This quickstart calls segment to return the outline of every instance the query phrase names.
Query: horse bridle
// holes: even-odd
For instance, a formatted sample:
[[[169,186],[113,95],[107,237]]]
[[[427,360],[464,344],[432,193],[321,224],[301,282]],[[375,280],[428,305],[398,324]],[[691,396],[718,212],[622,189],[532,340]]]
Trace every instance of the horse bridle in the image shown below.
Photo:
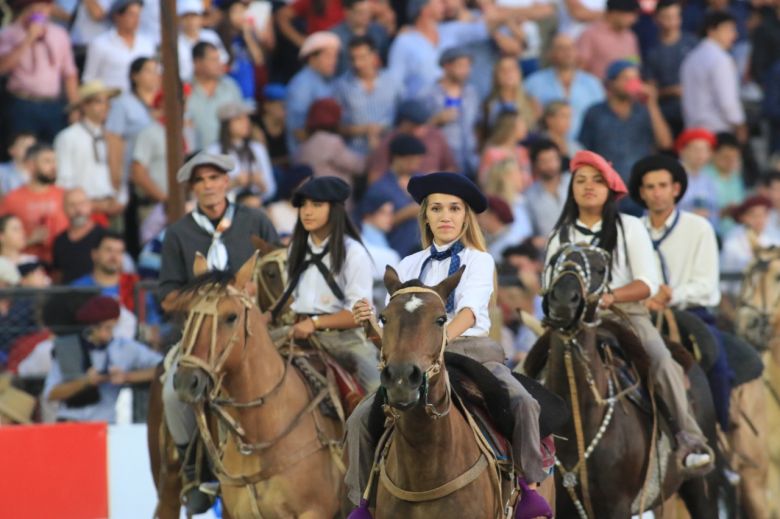
[[[235,328],[224,349],[218,356],[215,350],[217,345],[218,303],[223,297],[236,297],[244,308],[243,314],[244,350],[252,334],[248,325],[249,310],[256,304],[248,295],[232,286],[228,286],[221,290],[213,287],[199,291],[199,298],[189,314],[184,328],[182,353],[178,361],[181,366],[203,370],[214,383],[207,400],[209,407],[234,435],[239,452],[244,455],[266,451],[275,445],[295,428],[304,416],[314,411],[330,392],[325,387],[272,439],[257,443],[247,443],[246,432],[238,421],[226,411],[223,407],[244,408],[259,407],[263,405],[280,390],[287,378],[294,354],[290,351],[280,378],[268,392],[247,402],[237,402],[231,398],[219,397],[224,393],[223,382],[225,375],[222,369],[237,341],[239,328]],[[196,422],[204,444],[219,476],[236,485],[250,485],[269,478],[284,469],[271,470],[265,466],[251,475],[231,475],[221,461],[222,456],[208,426],[203,405],[195,407]],[[333,445],[325,440],[319,430],[314,439],[286,459],[288,467],[323,448],[328,447],[333,451]],[[205,320],[212,317],[212,328],[207,362],[192,354],[199,331]]]
[[[757,258],[748,269],[748,273],[745,277],[746,281],[743,285],[740,294],[740,306],[744,307],[758,316],[760,322],[755,325],[759,328],[757,334],[753,333],[750,334],[759,338],[759,342],[768,341],[772,332],[771,328],[772,314],[771,309],[776,308],[780,308],[780,292],[773,302],[769,302],[767,295],[767,280],[763,278],[760,282],[756,281],[757,274],[759,275],[768,273],[769,265],[774,261],[780,261],[780,257],[774,257],[772,258]],[[759,285],[760,306],[756,306],[749,301],[756,292],[757,285]],[[780,252],[780,249],[775,250],[773,247],[769,252]]]
[[[543,274],[544,285],[541,293],[546,311],[546,297],[552,288],[562,277],[574,275],[579,285],[582,300],[571,324],[574,328],[573,332],[575,336],[582,325],[592,327],[597,326],[601,322],[597,319],[592,322],[583,321],[582,316],[589,306],[598,301],[604,291],[608,290],[609,270],[611,262],[611,255],[606,251],[598,247],[587,244],[570,244],[564,245],[555,261],[547,265]],[[607,271],[599,285],[591,290],[593,272],[588,257],[588,253],[598,254],[604,260]],[[582,265],[570,257],[575,254],[581,258]],[[549,324],[555,324],[546,316],[545,321]]]
[[[259,260],[255,269],[255,280],[263,294],[267,296],[270,302],[269,308],[274,308],[283,294],[284,290],[275,296],[268,283],[262,274],[263,267],[269,264],[275,264],[278,266],[282,280],[282,287],[286,286],[288,282],[288,273],[286,267],[286,260],[287,250],[283,248],[277,249],[262,256]]]
[[[428,402],[429,392],[429,384],[432,379],[442,372],[444,357],[444,353],[448,342],[447,339],[446,328],[442,326],[442,335],[440,348],[437,356],[433,362],[423,373],[423,379],[420,390],[426,414],[433,419],[439,419],[449,414],[452,404],[452,400],[451,395],[452,391],[449,378],[445,376],[447,406],[445,410],[440,412],[436,408],[435,404]],[[395,291],[390,297],[390,301],[399,296],[407,294],[433,294],[441,304],[444,309],[446,306],[441,296],[433,289],[426,287],[407,287]],[[386,368],[386,359],[383,345],[380,351],[380,361],[377,369],[381,372]],[[396,411],[388,406],[388,411],[395,415]]]

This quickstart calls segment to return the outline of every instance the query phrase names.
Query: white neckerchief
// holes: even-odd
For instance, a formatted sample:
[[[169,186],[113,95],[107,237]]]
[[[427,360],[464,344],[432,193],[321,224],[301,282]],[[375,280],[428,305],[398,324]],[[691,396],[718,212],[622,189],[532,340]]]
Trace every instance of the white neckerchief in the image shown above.
[[[222,240],[222,234],[230,228],[235,212],[235,204],[229,203],[225,213],[215,229],[210,219],[202,213],[197,208],[191,212],[192,218],[198,226],[212,236],[212,241],[207,253],[206,259],[209,270],[226,270],[228,266],[228,252]]]

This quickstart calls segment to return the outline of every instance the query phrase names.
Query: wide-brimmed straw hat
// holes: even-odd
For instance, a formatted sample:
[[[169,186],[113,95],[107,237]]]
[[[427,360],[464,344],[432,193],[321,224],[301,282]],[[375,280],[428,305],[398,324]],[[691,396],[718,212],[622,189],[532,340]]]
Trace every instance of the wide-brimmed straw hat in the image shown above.
[[[79,108],[87,101],[93,97],[102,94],[104,94],[111,98],[118,96],[122,91],[118,88],[113,88],[106,86],[101,80],[93,80],[82,84],[78,90],[78,96],[77,100],[69,104],[66,109],[69,112]]]
[[[36,405],[36,398],[14,387],[10,383],[10,376],[0,376],[0,414],[5,416],[18,423],[27,424],[31,423],[32,416]]]

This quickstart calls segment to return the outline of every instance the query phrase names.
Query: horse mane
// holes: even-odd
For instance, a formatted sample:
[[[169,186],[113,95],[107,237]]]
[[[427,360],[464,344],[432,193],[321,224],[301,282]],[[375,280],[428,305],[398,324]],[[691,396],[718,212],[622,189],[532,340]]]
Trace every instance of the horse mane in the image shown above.
[[[415,287],[427,287],[418,279],[411,279],[401,284],[397,289],[398,290],[406,288]]]
[[[181,294],[195,294],[201,289],[213,288],[224,289],[234,282],[235,278],[234,274],[226,270],[209,271],[196,277],[185,285],[181,290]]]

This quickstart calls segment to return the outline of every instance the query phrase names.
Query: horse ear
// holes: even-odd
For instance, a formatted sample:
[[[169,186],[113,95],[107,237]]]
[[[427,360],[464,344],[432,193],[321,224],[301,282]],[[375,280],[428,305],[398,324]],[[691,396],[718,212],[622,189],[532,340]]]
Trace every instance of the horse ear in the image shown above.
[[[389,295],[392,295],[402,284],[397,273],[395,269],[387,264],[386,269],[384,276],[384,283]]]
[[[206,257],[200,252],[196,252],[194,261],[193,266],[193,272],[196,277],[200,276],[208,272],[208,265]]]
[[[254,273],[256,263],[259,255],[259,251],[255,251],[252,255],[242,266],[238,271],[235,277],[235,286],[238,288],[243,290],[246,285],[251,281]]]
[[[264,256],[269,253],[276,249],[271,243],[270,243],[263,239],[259,236],[255,235],[251,235],[250,238],[251,242],[256,250],[260,252],[260,257]]]
[[[433,288],[445,302],[447,300],[450,294],[458,285],[465,270],[465,265],[459,268],[457,272],[445,279]]]

